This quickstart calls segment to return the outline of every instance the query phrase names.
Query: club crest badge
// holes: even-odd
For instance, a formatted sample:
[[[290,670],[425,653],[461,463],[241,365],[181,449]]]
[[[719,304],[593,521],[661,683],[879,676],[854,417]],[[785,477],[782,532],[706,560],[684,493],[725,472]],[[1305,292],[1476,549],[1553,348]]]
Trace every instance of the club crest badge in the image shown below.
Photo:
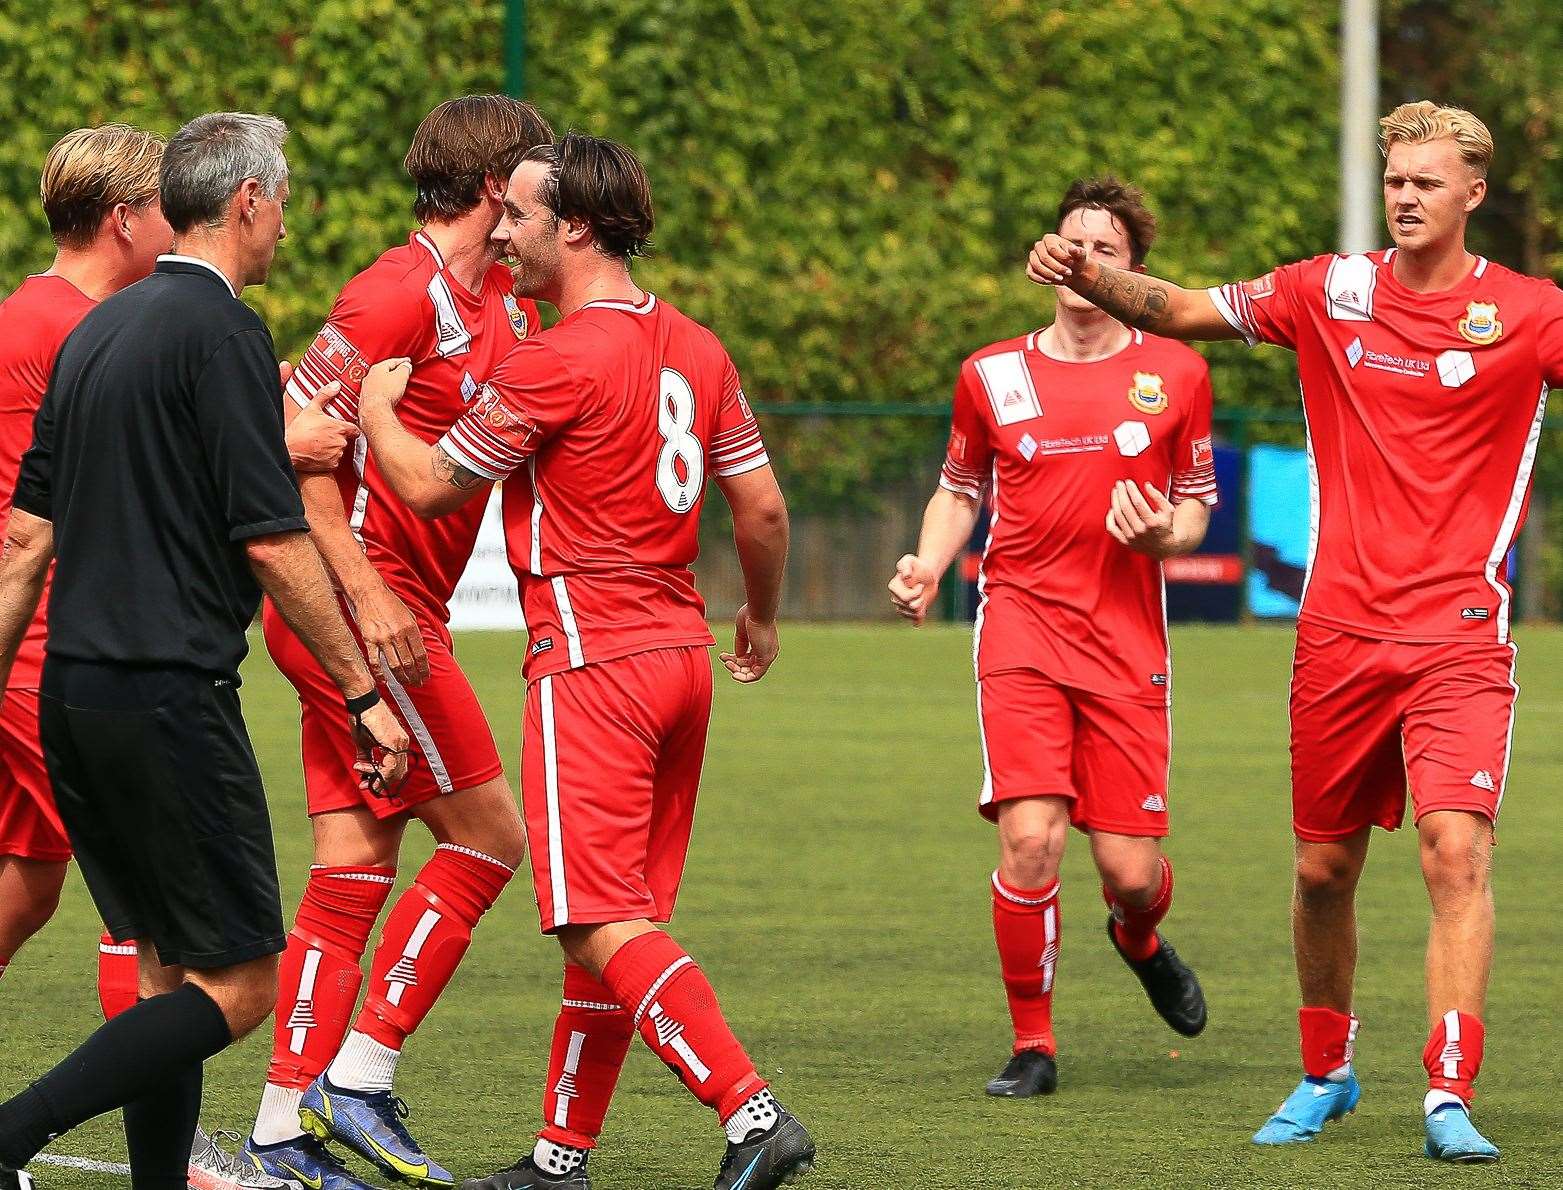
[[[1503,325],[1498,318],[1497,303],[1482,303],[1473,301],[1469,303],[1465,317],[1459,320],[1457,328],[1462,337],[1469,342],[1481,346],[1488,345],[1498,340],[1503,332]]]
[[[1162,377],[1156,373],[1135,372],[1132,385],[1128,392],[1128,399],[1134,408],[1144,413],[1153,415],[1162,413],[1168,406],[1168,396],[1164,390]]]
[[[517,338],[522,340],[527,336],[529,329],[529,324],[526,312],[521,308],[513,295],[505,295],[504,302],[510,322]]]

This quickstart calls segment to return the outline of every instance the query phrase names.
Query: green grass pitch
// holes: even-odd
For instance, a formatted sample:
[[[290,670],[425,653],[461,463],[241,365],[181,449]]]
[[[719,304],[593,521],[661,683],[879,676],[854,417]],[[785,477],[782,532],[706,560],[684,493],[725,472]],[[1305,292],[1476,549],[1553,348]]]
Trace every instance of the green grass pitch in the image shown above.
[[[1558,1089],[1563,1083],[1558,903],[1563,856],[1563,632],[1521,632],[1521,711],[1496,863],[1500,934],[1478,1119],[1506,1154],[1496,1167],[1447,1170],[1421,1158],[1422,949],[1427,911],[1410,833],[1377,836],[1361,896],[1360,1067],[1366,1091],[1358,1114],[1306,1147],[1258,1152],[1247,1138],[1297,1078],[1294,984],[1288,938],[1289,861],[1285,696],[1292,635],[1283,629],[1177,631],[1172,853],[1179,881],[1167,932],[1200,973],[1211,1004],[1208,1033],[1188,1042],[1162,1027],[1103,938],[1104,906],[1078,836],[1066,861],[1056,1014],[1062,1087],[1054,1098],[1017,1102],[988,1100],[981,1085],[1007,1058],[1007,1026],[991,936],[987,882],[996,852],[992,829],[972,809],[979,778],[967,632],[951,628],[787,627],[779,667],[754,689],[721,679],[698,826],[674,933],[703,963],[758,1065],[819,1140],[819,1167],[806,1186],[848,1188],[1563,1186]],[[531,1144],[558,985],[558,949],[538,935],[529,881],[522,876],[485,921],[452,989],[410,1044],[398,1080],[415,1134],[460,1177],[490,1172]],[[65,1054],[95,1023],[95,919],[74,874],[61,912],[0,981],[0,1094]],[[709,1186],[723,1147],[716,1124],[639,1045],[628,1063],[592,1174],[600,1190]],[[247,666],[243,700],[270,788],[289,913],[309,862],[292,693],[258,648]],[[513,775],[519,735],[519,639],[476,633],[457,645],[485,703]],[[249,1128],[271,1039],[267,1028],[209,1066],[204,1117],[209,1126]],[[118,1121],[110,1117],[62,1138],[53,1151],[122,1161]],[[44,1186],[108,1186],[108,1176],[39,1167]],[[405,881],[428,854],[427,836],[414,827],[401,870]]]

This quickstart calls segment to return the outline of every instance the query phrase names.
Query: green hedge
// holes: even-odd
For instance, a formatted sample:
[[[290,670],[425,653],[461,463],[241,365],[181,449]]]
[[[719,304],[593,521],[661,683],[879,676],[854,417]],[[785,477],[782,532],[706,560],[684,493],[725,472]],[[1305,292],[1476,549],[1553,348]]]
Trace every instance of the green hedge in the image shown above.
[[[1046,318],[1046,296],[1022,279],[1023,256],[1072,177],[1110,169],[1146,188],[1163,222],[1151,267],[1190,283],[1226,280],[1334,246],[1336,181],[1337,0],[874,0],[531,0],[527,68],[530,95],[554,121],[625,139],[647,160],[658,204],[657,254],[641,267],[647,284],[719,330],[758,402],[928,400],[946,397],[959,358],[986,341],[1021,332]],[[36,202],[37,166],[52,139],[79,124],[121,118],[167,132],[194,113],[224,107],[272,110],[291,124],[295,198],[273,282],[253,295],[286,352],[304,345],[340,283],[408,229],[410,193],[398,163],[418,118],[456,92],[502,87],[503,4],[415,0],[292,0],[122,4],[108,0],[7,0],[0,10],[0,106],[8,135],[0,144],[0,264],[10,280],[45,264],[49,250]],[[831,425],[775,424],[796,494],[820,503],[841,499],[927,455],[928,424],[853,421]],[[1291,408],[1296,397],[1292,361],[1282,352],[1213,347],[1218,401]],[[1426,26],[1427,5],[1389,2],[1387,38]],[[1526,86],[1524,70],[1493,52],[1488,90]],[[1513,0],[1542,19],[1555,0]],[[1541,182],[1557,192],[1556,156]]]

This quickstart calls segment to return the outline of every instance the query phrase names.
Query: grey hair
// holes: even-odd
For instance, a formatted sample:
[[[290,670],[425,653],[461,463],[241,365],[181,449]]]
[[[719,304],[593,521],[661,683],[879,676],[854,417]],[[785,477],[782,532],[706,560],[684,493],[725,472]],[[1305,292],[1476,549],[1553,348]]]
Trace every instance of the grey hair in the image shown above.
[[[270,115],[220,111],[200,116],[183,126],[169,141],[163,156],[160,178],[160,197],[163,214],[177,235],[199,226],[216,226],[224,220],[229,202],[246,179],[256,179],[264,196],[275,199],[289,172],[282,148],[289,132],[283,121]]]

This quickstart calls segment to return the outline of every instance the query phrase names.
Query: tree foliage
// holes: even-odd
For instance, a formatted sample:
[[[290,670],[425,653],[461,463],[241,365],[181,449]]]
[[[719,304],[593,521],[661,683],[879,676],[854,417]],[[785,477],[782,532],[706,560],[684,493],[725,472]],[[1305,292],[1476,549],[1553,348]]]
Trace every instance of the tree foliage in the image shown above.
[[[1334,247],[1336,232],[1338,71],[1335,0],[795,0],[532,0],[528,5],[528,95],[555,121],[627,141],[648,162],[658,206],[657,253],[641,267],[645,283],[718,330],[738,362],[751,398],[764,404],[943,400],[965,353],[1041,323],[1050,300],[1022,278],[1024,255],[1073,177],[1111,171],[1144,187],[1163,223],[1150,267],[1186,283],[1222,282]],[[417,119],[443,97],[502,87],[503,4],[406,0],[276,0],[259,6],[182,0],[8,0],[0,10],[0,94],[9,135],[0,146],[0,258],[10,279],[46,264],[49,248],[36,202],[37,165],[54,137],[81,124],[121,118],[166,132],[204,109],[270,109],[291,123],[295,198],[272,283],[253,295],[286,352],[302,347],[343,280],[407,232],[411,194],[399,163]],[[1428,85],[1493,117],[1502,144],[1492,221],[1481,226],[1499,260],[1537,244],[1535,262],[1556,267],[1556,219],[1563,197],[1556,143],[1557,0],[1502,0],[1477,12],[1446,0],[1386,0],[1386,100]],[[927,456],[930,423],[852,420],[773,423],[795,494],[830,503]],[[1294,409],[1296,372],[1286,353],[1219,345],[1210,350],[1221,404]],[[1515,204],[1528,213],[1529,242],[1504,231]]]

